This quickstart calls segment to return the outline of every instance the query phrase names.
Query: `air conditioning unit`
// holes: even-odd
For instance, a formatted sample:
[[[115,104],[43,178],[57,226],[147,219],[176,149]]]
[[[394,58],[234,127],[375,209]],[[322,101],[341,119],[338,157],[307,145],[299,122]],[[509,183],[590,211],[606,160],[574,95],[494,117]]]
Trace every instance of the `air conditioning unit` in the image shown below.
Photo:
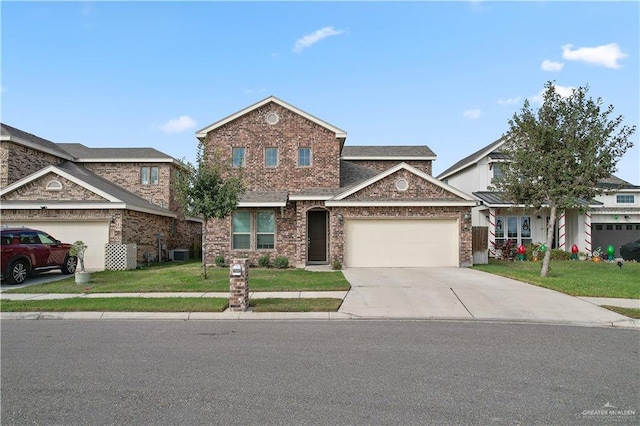
[[[172,249],[174,250],[169,250],[169,260],[174,261],[185,261],[189,260],[189,250],[187,249]]]

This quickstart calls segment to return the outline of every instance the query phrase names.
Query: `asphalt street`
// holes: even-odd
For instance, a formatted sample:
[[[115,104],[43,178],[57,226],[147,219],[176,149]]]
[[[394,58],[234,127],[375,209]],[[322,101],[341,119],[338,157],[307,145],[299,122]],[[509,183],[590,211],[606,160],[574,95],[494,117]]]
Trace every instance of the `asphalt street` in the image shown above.
[[[43,424],[371,424],[638,424],[640,420],[640,334],[635,330],[550,325],[477,322],[401,321],[61,321],[29,321],[5,320],[0,324],[2,335],[2,425]]]

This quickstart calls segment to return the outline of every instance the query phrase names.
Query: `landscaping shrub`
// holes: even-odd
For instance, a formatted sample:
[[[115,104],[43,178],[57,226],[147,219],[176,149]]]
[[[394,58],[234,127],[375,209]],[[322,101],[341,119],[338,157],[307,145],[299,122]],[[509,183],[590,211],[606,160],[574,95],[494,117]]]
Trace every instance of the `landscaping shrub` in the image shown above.
[[[270,263],[270,259],[268,255],[262,255],[258,260],[258,266],[260,267],[267,268],[271,266]]]
[[[335,270],[341,270],[342,268],[342,263],[338,260],[334,260],[332,264],[332,269]]]
[[[288,267],[289,261],[287,257],[276,257],[274,261],[274,266],[279,269],[285,269]]]
[[[214,261],[216,266],[220,267],[224,267],[225,265],[225,258],[223,255],[219,255],[215,257]]]
[[[571,253],[560,249],[552,249],[551,252],[551,260],[570,260],[571,256]]]

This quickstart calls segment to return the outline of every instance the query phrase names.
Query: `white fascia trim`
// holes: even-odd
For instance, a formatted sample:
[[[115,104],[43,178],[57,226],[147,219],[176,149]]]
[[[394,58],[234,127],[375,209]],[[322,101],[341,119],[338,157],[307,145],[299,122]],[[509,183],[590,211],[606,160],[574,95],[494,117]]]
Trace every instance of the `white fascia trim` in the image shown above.
[[[478,205],[475,201],[460,200],[462,201],[387,201],[355,201],[345,200],[343,201],[327,201],[324,206],[331,207],[474,207]]]
[[[7,194],[18,188],[43,176],[49,173],[53,173],[63,177],[68,180],[102,197],[111,202],[120,202],[122,201],[105,192],[88,184],[85,182],[75,177],[63,170],[55,166],[48,166],[6,187],[0,191],[0,196]]]
[[[34,201],[29,202],[19,201],[14,202],[12,201],[6,201],[2,203],[2,209],[37,210],[66,210],[71,209],[75,210],[104,209],[125,209],[127,208],[125,203],[97,203],[89,204],[81,202],[77,202],[49,204],[49,200],[44,200],[40,202]]]
[[[2,209],[10,210],[94,210],[103,209],[107,210],[112,209],[120,210],[121,209],[141,212],[161,216],[177,218],[177,214],[168,211],[164,212],[137,206],[131,206],[121,202],[115,203],[86,203],[78,202],[64,203],[48,204],[48,201],[38,202],[17,202],[7,201],[2,203]]]
[[[146,158],[79,158],[74,162],[83,163],[98,163],[96,162],[105,163],[163,163],[177,163],[176,159],[168,158],[161,158],[157,159],[151,158],[152,159]]]
[[[272,207],[286,207],[286,202],[239,202],[238,205],[239,208],[251,208]]]
[[[311,195],[307,196],[303,195],[289,195],[289,200],[294,201],[324,201],[332,199],[334,197],[331,195]]]
[[[404,169],[422,178],[427,181],[448,191],[458,196],[464,200],[474,202],[475,204],[475,198],[437,179],[432,176],[417,169],[403,162],[365,181],[359,185],[347,191],[340,194],[333,198],[335,200],[341,200],[382,179],[396,172],[401,169]]]
[[[270,102],[273,102],[325,128],[334,132],[337,138],[346,138],[348,133],[328,123],[289,104],[273,96],[267,98],[241,110],[206,127],[196,132],[196,137],[199,139],[206,137],[207,133],[214,129],[232,121],[252,111],[265,105]]]
[[[54,151],[40,145],[35,144],[26,140],[9,135],[0,136],[0,140],[5,141],[13,142],[41,152],[47,153],[51,155],[71,161],[75,161],[75,158],[68,154],[62,153],[58,151]]]
[[[437,156],[342,156],[341,158],[344,160],[397,160],[410,160],[414,161],[418,160],[422,161],[423,160],[436,160]]]
[[[437,179],[445,179],[477,163],[481,159],[489,154],[494,150],[502,146],[506,142],[506,138],[501,138],[503,142],[492,147],[493,143],[487,146],[487,148],[466,163],[461,165],[457,168],[449,172],[445,175],[439,175]]]

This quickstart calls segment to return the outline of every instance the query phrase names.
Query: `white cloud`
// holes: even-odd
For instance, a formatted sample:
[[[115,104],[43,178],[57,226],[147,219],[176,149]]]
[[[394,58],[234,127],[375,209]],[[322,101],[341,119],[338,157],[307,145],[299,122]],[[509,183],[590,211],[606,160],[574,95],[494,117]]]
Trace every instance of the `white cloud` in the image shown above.
[[[327,37],[340,35],[345,32],[342,30],[335,30],[332,26],[328,26],[314,32],[314,33],[306,35],[300,39],[296,40],[294,47],[293,52],[300,53],[304,49],[310,47],[314,44]]]
[[[464,111],[463,116],[468,119],[474,120],[479,118],[482,112],[480,109],[472,109],[474,110],[470,110]]]
[[[519,96],[511,98],[503,99],[502,98],[498,100],[498,104],[503,105],[511,105],[520,103],[521,99],[521,97]]]
[[[552,72],[561,71],[564,66],[564,63],[547,60],[544,60],[541,65],[541,70]]]
[[[565,98],[572,95],[574,89],[577,88],[570,86],[564,86],[554,85],[555,90],[557,94],[558,94],[563,98]],[[541,104],[543,101],[543,97],[545,90],[543,89],[536,95],[531,97],[531,101],[537,103]]]
[[[159,127],[162,132],[169,133],[174,133],[184,131],[189,129],[195,127],[196,121],[192,118],[188,116],[181,116],[175,119],[171,119]]]
[[[563,54],[563,59],[569,60],[580,61],[595,65],[598,65],[615,69],[620,68],[618,61],[627,57],[628,55],[621,51],[617,43],[610,43],[610,44],[594,47],[583,47],[572,50],[573,45],[569,44],[562,46]]]

